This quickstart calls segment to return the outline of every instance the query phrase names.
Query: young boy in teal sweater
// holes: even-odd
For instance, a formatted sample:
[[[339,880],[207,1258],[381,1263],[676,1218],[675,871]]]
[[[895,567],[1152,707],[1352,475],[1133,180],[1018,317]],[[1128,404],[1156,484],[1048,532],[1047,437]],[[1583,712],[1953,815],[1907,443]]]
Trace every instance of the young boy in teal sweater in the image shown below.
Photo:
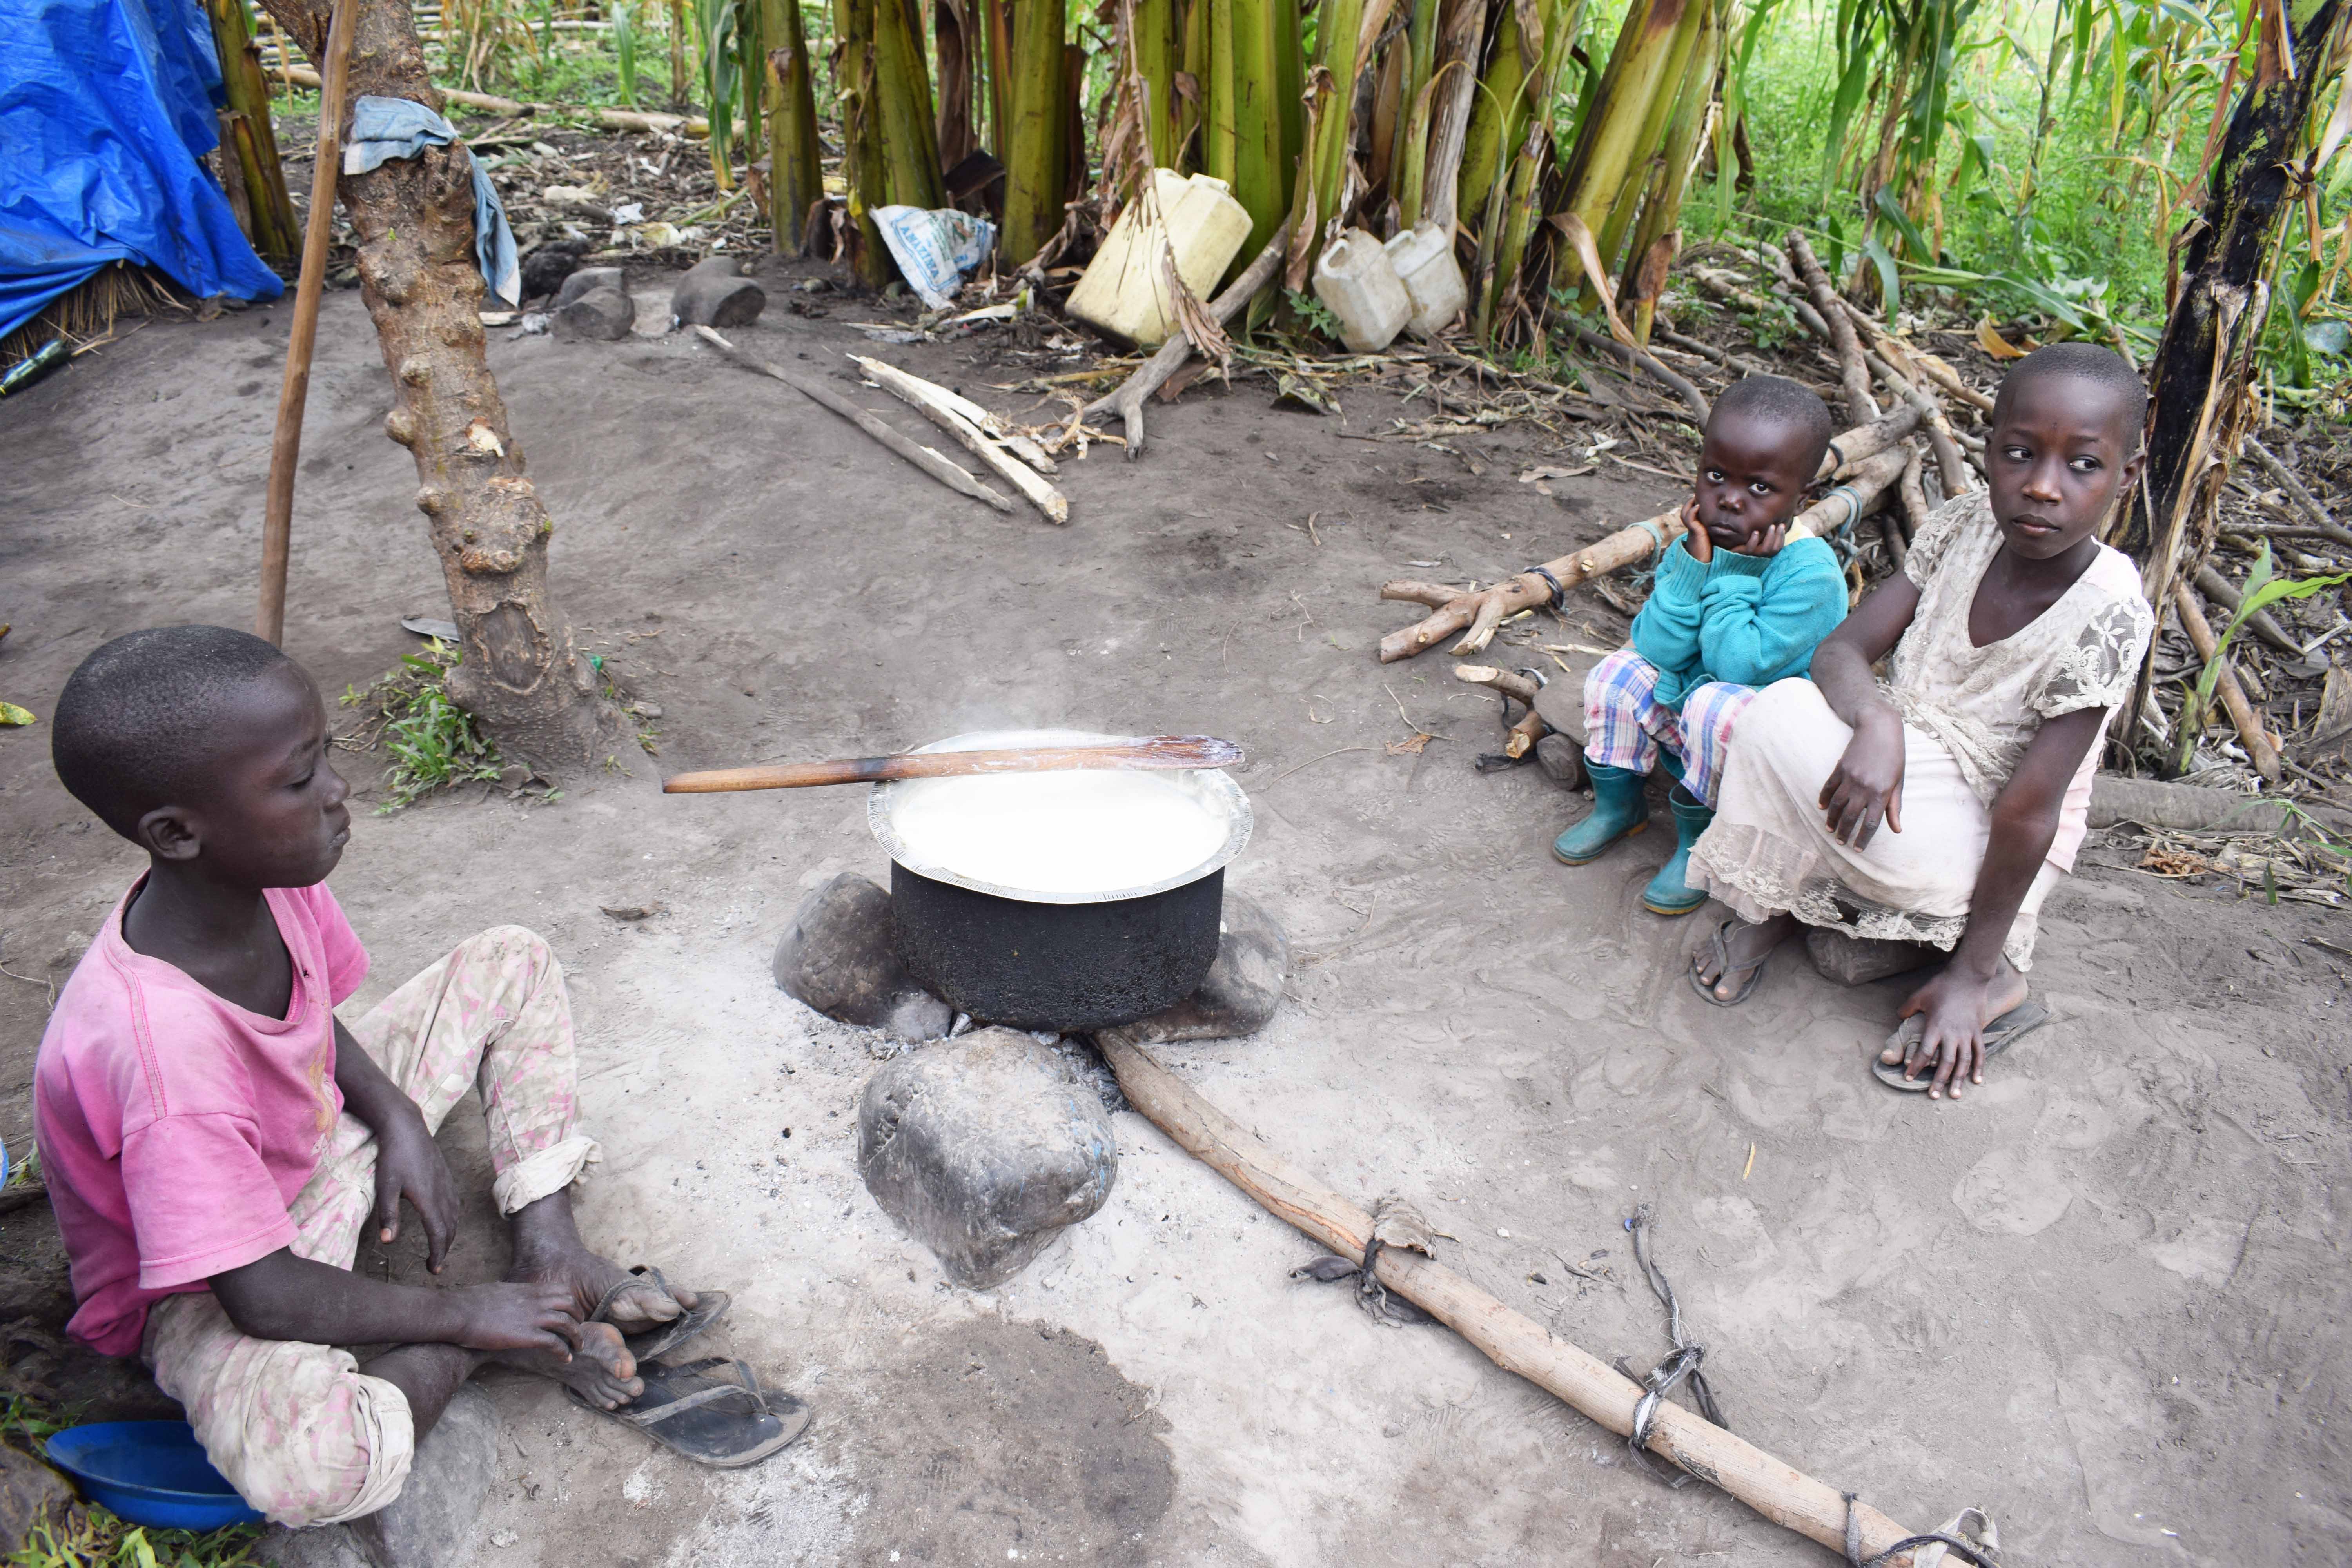
[[[1663,552],[1651,596],[1632,625],[1632,646],[1609,655],[1588,674],[1585,687],[1587,771],[1594,791],[1594,809],[1555,840],[1554,854],[1566,864],[1583,865],[1647,825],[1644,780],[1666,752],[1678,780],[1669,795],[1678,847],[1642,893],[1643,906],[1658,915],[1686,915],[1706,900],[1684,881],[1688,852],[1711,820],[1727,745],[1738,714],[1765,685],[1808,672],[1814,648],[1844,618],[1846,586],[1833,552],[1820,539],[1786,535],[1835,432],[1829,410],[1811,391],[1787,378],[1753,375],[1736,384],[1717,401],[1705,431],[1697,482],[1682,512],[1687,533]]]

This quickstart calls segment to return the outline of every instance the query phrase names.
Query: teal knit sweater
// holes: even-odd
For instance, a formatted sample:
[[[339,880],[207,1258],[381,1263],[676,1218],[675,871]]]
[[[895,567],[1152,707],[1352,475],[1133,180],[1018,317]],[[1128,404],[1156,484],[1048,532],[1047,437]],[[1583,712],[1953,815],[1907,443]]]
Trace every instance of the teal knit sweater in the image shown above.
[[[1708,563],[1697,562],[1679,539],[1664,553],[1651,596],[1632,624],[1633,650],[1661,672],[1654,696],[1661,704],[1677,710],[1691,689],[1713,680],[1759,688],[1808,672],[1815,647],[1844,618],[1847,604],[1845,581],[1830,545],[1810,536],[1790,542],[1771,557],[1746,556],[1717,546]]]

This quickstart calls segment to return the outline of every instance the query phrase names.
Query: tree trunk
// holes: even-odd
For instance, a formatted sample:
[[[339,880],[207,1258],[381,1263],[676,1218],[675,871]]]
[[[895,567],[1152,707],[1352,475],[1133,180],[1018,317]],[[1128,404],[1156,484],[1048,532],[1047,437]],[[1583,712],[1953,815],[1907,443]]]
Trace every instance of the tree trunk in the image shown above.
[[[273,260],[290,261],[299,254],[302,238],[283,174],[271,121],[269,93],[249,31],[244,0],[206,0],[228,104],[220,113],[222,172],[247,234],[257,253]]]
[[[935,0],[932,15],[938,79],[937,128],[938,161],[942,170],[952,170],[978,147],[971,110],[972,54],[961,0]]]
[[[2148,370],[2151,395],[2144,446],[2147,461],[2136,493],[2126,495],[2107,527],[2107,539],[2139,562],[2147,599],[2162,612],[2175,582],[2191,574],[2214,543],[2218,495],[2244,434],[2257,414],[2248,388],[2267,310],[2268,278],[2289,197],[2305,174],[2298,159],[2306,121],[2331,79],[2326,71],[2347,13],[2343,0],[2300,0],[2288,7],[2294,49],[2292,66],[2278,52],[2274,27],[2263,25],[2256,70],[2236,104],[2211,170],[2206,202],[2174,244],[2179,271],[2167,325]],[[2153,684],[2152,650],[2118,735],[2127,743]]]
[[[1026,264],[1062,227],[1067,180],[1065,43],[1066,10],[1064,0],[1016,0],[1012,19],[1010,115],[1003,159],[1007,167],[1005,207],[1000,246],[1003,264],[1015,268]]]
[[[805,247],[809,215],[822,195],[820,151],[812,72],[798,0],[761,0],[762,37],[767,48],[764,74],[769,99],[767,122],[769,131],[771,222],[778,251],[796,256]]]
[[[528,478],[486,357],[478,311],[485,289],[476,260],[470,153],[454,144],[340,178],[339,189],[359,241],[357,270],[393,383],[394,403],[385,432],[414,453],[420,484],[416,497],[445,573],[464,658],[447,679],[450,697],[482,721],[507,752],[550,767],[585,763],[613,749],[619,732],[616,713],[599,695],[596,672],[577,649],[546,582],[548,542],[555,529]],[[360,5],[350,60],[351,93],[405,98],[438,107],[407,5],[389,0],[346,0]],[[330,0],[266,0],[274,18],[314,59],[322,58],[331,9]]]

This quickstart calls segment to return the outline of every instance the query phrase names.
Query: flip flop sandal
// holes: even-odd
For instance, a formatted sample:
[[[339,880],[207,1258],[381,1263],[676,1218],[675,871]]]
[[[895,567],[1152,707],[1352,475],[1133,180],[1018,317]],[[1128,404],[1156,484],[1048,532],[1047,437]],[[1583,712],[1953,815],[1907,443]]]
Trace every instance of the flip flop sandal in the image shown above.
[[[1716,995],[1712,985],[1700,978],[1696,954],[1686,972],[1692,986],[1702,999],[1716,1006],[1733,1007],[1745,1002],[1759,984],[1771,955],[1768,953],[1754,965],[1735,995],[1727,999]],[[1737,921],[1727,920],[1718,924],[1711,936],[1712,954],[1718,967],[1718,974],[1728,972],[1734,967],[1728,954],[1727,934]]]
[[[698,1303],[692,1310],[681,1310],[677,1318],[633,1334],[624,1331],[624,1342],[633,1358],[640,1363],[654,1360],[703,1331],[725,1314],[732,1301],[730,1293],[714,1289],[696,1292]],[[659,1268],[643,1265],[631,1268],[627,1276],[606,1291],[586,1321],[593,1322],[611,1322],[610,1311],[620,1297],[641,1284],[650,1283],[667,1296],[671,1292]]]
[[[1931,1087],[1934,1077],[1932,1063],[1916,1079],[1904,1077],[1905,1064],[1925,1036],[1925,1016],[1916,1014],[1904,1019],[1883,1048],[1900,1048],[1905,1058],[1890,1064],[1874,1056],[1871,1064],[1873,1075],[1881,1082],[1903,1093],[1924,1093]],[[1983,1054],[1988,1063],[2019,1039],[2050,1021],[2053,1016],[2048,1006],[2031,999],[1992,1020],[1986,1027]]]
[[[699,1464],[722,1468],[748,1468],[771,1457],[802,1435],[812,1418],[808,1405],[788,1393],[764,1388],[749,1364],[730,1357],[711,1357],[675,1366],[657,1362],[640,1363],[636,1371],[645,1391],[628,1405],[606,1411],[568,1386],[565,1393],[583,1407],[641,1431],[659,1444]]]

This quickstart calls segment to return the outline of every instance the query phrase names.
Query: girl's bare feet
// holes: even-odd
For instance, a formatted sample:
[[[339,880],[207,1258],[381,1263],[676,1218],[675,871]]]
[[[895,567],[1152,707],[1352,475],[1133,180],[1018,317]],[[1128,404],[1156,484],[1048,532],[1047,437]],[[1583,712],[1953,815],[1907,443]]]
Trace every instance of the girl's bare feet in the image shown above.
[[[1725,933],[1724,952],[1728,963],[1718,964],[1711,944],[1694,957],[1694,971],[1701,984],[1710,988],[1717,1000],[1729,1003],[1738,997],[1749,978],[1798,924],[1793,914],[1785,912],[1760,922],[1731,921]]]

